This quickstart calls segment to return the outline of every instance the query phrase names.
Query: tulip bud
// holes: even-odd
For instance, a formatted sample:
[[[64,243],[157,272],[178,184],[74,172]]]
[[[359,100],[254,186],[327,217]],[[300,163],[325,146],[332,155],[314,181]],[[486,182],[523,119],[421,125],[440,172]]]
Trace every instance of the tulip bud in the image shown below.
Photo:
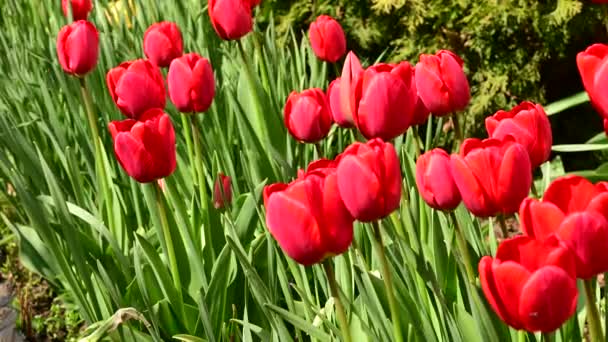
[[[109,124],[109,129],[114,141],[114,150],[118,161],[127,174],[140,183],[148,183],[171,175],[176,167],[176,150],[174,129],[169,116],[160,109],[151,109],[144,113],[138,121],[131,119],[120,121],[114,121]]]
[[[315,143],[326,137],[332,125],[332,116],[326,96],[322,90],[317,88],[313,88],[305,90],[301,93],[293,92],[288,97],[284,110],[284,119],[285,125],[292,136],[297,140],[309,143]]]
[[[479,264],[480,281],[483,292],[492,308],[503,321],[515,329],[522,329],[531,332],[539,331],[548,333],[557,329],[576,312],[578,293],[575,276],[575,263],[569,250],[554,237],[542,242],[525,236],[519,236],[502,242],[499,246],[494,260],[488,256],[483,257]]]
[[[463,62],[456,54],[446,50],[442,50],[434,55],[428,55],[424,54],[420,55],[419,62],[416,66],[416,86],[419,94],[427,109],[436,116],[444,116],[462,110],[468,105],[470,98],[470,91],[467,79],[462,68]]]
[[[346,207],[354,218],[363,222],[369,222],[378,220],[387,216],[399,207],[401,196],[402,180],[399,162],[395,148],[389,143],[385,143],[380,139],[372,139],[365,144],[357,142],[351,145],[338,157],[337,178],[340,195]]]
[[[154,64],[160,67],[168,67],[174,59],[183,55],[183,45],[182,36],[178,26],[172,22],[160,22],[152,25],[145,31],[143,42],[144,52],[147,58]]]
[[[216,32],[221,39],[228,40],[234,40],[239,39],[253,30],[252,7],[260,1],[244,0],[208,0],[208,11],[211,22]]]
[[[273,184],[264,188],[264,199],[266,210],[266,221],[270,232],[286,254],[297,262],[304,265],[310,265],[321,262],[326,258],[341,254],[346,251],[352,242],[353,234],[353,218],[346,209],[338,192],[336,180],[336,170],[332,167],[322,168],[318,167],[301,174],[298,179],[289,184]]]
[[[230,205],[232,200],[231,177],[226,176],[222,173],[220,173],[214,185],[213,201],[215,209],[222,209]]]
[[[533,170],[549,159],[552,143],[552,136],[550,122],[542,106],[534,103],[525,101],[518,105],[508,112],[502,110],[490,117],[486,118],[486,127],[490,138],[495,138],[501,140],[508,136],[512,136],[516,141],[524,146],[528,152]]]
[[[83,20],[87,20],[88,15],[91,11],[93,7],[93,4],[91,0],[62,0],[61,2],[62,6],[62,10],[65,17],[68,17],[70,10],[74,21]]]
[[[605,98],[605,84],[604,80],[608,77],[608,52],[608,45],[602,44],[593,44],[584,51],[577,54],[577,64],[584,87],[588,94],[591,102],[594,107],[604,119],[608,119],[608,99]]]
[[[352,128],[353,126],[352,122],[342,113],[341,103],[340,86],[341,80],[339,76],[338,78],[331,82],[328,88],[327,93],[327,97],[329,102],[332,115],[334,121],[338,125],[345,128]]]
[[[416,183],[420,194],[427,204],[433,208],[440,210],[453,210],[460,204],[461,200],[460,194],[452,176],[450,162],[450,156],[443,150],[438,148],[430,151],[419,157],[416,164]]]
[[[426,123],[431,113],[430,112],[420,97],[418,90],[417,91],[417,95],[416,102],[414,112],[412,116],[410,126],[415,126],[420,125]],[[415,68],[414,69],[414,78],[415,76]]]
[[[366,69],[360,78],[358,78],[355,90],[355,101],[354,120],[357,127],[367,139],[378,138],[388,141],[406,132],[410,125],[414,114],[417,98],[417,94],[413,69],[407,61],[396,65],[386,64],[378,64]]]
[[[509,139],[502,141],[494,139],[487,139],[482,141],[478,139],[466,139],[462,144],[460,154],[455,154],[451,156],[452,175],[462,197],[464,204],[470,212],[479,217],[489,217],[500,213],[505,214],[511,214],[517,211],[521,203],[527,196],[530,190],[532,179],[529,156],[522,145]]]
[[[320,59],[332,63],[337,62],[346,52],[346,39],[345,34],[340,24],[336,20],[329,16],[325,15],[320,15],[315,21],[310,24],[309,33],[309,37],[312,48],[315,54]]]
[[[215,82],[212,67],[208,60],[195,53],[190,53],[174,60],[170,66],[167,78],[170,98],[178,110],[185,113],[196,112],[204,112],[208,110],[213,100],[215,93]]]
[[[128,117],[136,120],[145,112],[150,109],[157,108],[164,108],[166,103],[166,98],[163,78],[159,68],[154,65],[149,61],[145,60],[137,60],[135,61],[125,62],[114,68],[109,71],[106,76],[107,86],[113,100],[121,112]]]
[[[364,70],[361,65],[359,60],[355,54],[352,51],[347,54],[342,71],[340,83],[340,104],[344,122],[349,124],[354,127],[355,95],[355,90],[358,80],[362,75]]]
[[[61,66],[66,73],[73,75],[81,76],[86,74],[93,70],[97,64],[99,51],[99,40],[98,31],[92,23],[82,20],[73,23],[62,28],[58,35],[56,46],[58,58]]]

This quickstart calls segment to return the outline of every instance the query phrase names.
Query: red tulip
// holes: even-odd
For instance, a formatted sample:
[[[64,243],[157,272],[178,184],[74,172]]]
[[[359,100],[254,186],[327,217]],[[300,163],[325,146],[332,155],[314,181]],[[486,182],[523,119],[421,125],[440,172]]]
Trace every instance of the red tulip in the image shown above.
[[[214,184],[213,202],[216,209],[220,209],[224,208],[230,204],[232,200],[231,177],[227,176],[220,172]]]
[[[414,114],[417,98],[417,94],[413,69],[407,61],[396,65],[386,64],[377,64],[367,69],[358,80],[356,86],[354,94],[355,101],[354,120],[357,127],[367,139],[380,138],[386,141],[390,140],[406,132],[410,125]]]
[[[577,277],[587,279],[604,272],[608,271],[608,256],[605,252],[608,248],[608,188],[605,183],[594,185],[580,176],[567,176],[555,180],[546,191],[542,202],[534,199],[526,199],[522,204],[519,211],[522,231],[527,235],[540,240],[546,239],[554,234],[567,245],[576,257],[577,270]]]
[[[427,204],[433,208],[440,210],[453,210],[459,205],[462,199],[452,175],[450,160],[448,153],[441,149],[437,148],[430,151],[419,157],[416,164],[416,183],[420,194]]]
[[[425,105],[421,98],[419,93],[417,89],[417,91],[418,95],[416,101],[414,113],[410,124],[411,126],[415,126],[420,125],[426,123],[431,113]],[[414,77],[415,75],[415,67],[414,69]]]
[[[325,15],[320,15],[315,21],[310,24],[309,33],[309,37],[312,48],[315,54],[320,59],[332,63],[337,62],[346,52],[346,39],[345,34],[340,24],[336,20],[329,16]]]
[[[364,71],[357,56],[351,51],[347,55],[344,64],[340,80],[340,104],[344,122],[349,124],[354,127],[355,125],[354,121],[355,101],[355,90],[358,80],[362,75]]]
[[[306,265],[311,265],[322,261],[326,258],[345,252],[351,244],[353,236],[353,219],[344,206],[337,189],[336,174],[335,168],[313,168],[300,175],[298,179],[289,184],[274,184],[265,188],[264,193],[266,212],[266,221],[270,232],[287,255],[299,263]]]
[[[121,112],[128,117],[133,119],[137,119],[146,111],[153,108],[164,108],[166,103],[166,99],[164,83],[160,69],[147,60],[137,60],[135,61],[125,62],[114,68],[109,71],[106,76],[106,80],[108,88],[113,100]]]
[[[97,64],[99,51],[99,38],[97,29],[92,23],[82,20],[73,23],[62,28],[58,35],[56,46],[58,58],[61,66],[66,73],[79,76],[84,75],[93,70]]]
[[[68,17],[68,14],[71,10],[73,20],[75,21],[82,20],[86,20],[93,7],[93,4],[91,0],[61,0],[64,17]]]
[[[355,219],[364,222],[375,221],[387,216],[399,207],[401,196],[401,174],[399,162],[395,148],[389,143],[385,143],[380,139],[372,139],[365,144],[357,142],[349,146],[338,158],[339,163],[337,168],[338,188],[345,205]]]
[[[109,129],[114,141],[114,148],[115,154],[120,164],[127,174],[140,183],[148,183],[169,176],[176,169],[176,152],[174,128],[168,115],[160,109],[150,109],[141,116],[138,121],[131,119],[120,121],[114,121],[109,124]]]
[[[154,64],[160,67],[168,67],[174,59],[183,55],[183,45],[182,36],[179,28],[175,23],[164,21],[152,25],[145,31],[143,42],[144,52],[147,58]]]
[[[332,114],[326,96],[322,90],[317,88],[313,88],[305,90],[301,93],[293,92],[288,97],[284,110],[284,119],[285,125],[292,136],[298,140],[303,142],[314,143],[326,137],[332,125]]]
[[[501,110],[490,117],[486,118],[485,124],[490,137],[501,140],[510,135],[527,149],[533,170],[549,159],[552,143],[552,136],[550,122],[542,106],[531,102],[525,101],[518,105],[508,112]]]
[[[487,139],[482,141],[478,139],[466,139],[462,144],[460,154],[451,155],[452,173],[465,205],[470,212],[479,217],[489,217],[500,213],[505,214],[510,214],[517,211],[521,203],[527,196],[531,187],[532,177],[529,157],[524,147],[510,139],[501,141],[496,139]]]
[[[441,50],[435,55],[428,55],[424,54],[420,55],[419,62],[416,66],[417,73],[416,80],[416,86],[419,94],[426,107],[436,116],[440,116],[447,115],[462,110],[468,105],[470,98],[470,91],[467,79],[462,67],[463,63],[462,59],[452,52],[445,50]]]
[[[593,44],[584,51],[577,54],[577,64],[583,83],[584,87],[587,92],[594,107],[604,119],[608,119],[608,100],[605,95],[606,83],[606,79],[608,76],[608,45],[602,44]]]
[[[211,22],[215,30],[219,37],[225,40],[234,40],[239,39],[253,30],[252,7],[260,1],[244,0],[208,0],[208,11]]]
[[[578,294],[575,276],[575,263],[570,252],[554,237],[542,242],[528,237],[520,236],[502,242],[499,246],[494,260],[488,256],[483,257],[479,264],[480,282],[484,293],[491,307],[504,322],[516,329],[522,329],[531,332],[539,331],[544,332],[551,332],[559,328],[576,310]]]
[[[169,93],[171,100],[179,111],[186,113],[193,112],[204,112],[208,110],[213,100],[215,93],[215,82],[212,67],[208,60],[195,53],[191,53],[178,58],[174,59],[170,66],[167,78]]]
[[[341,102],[341,93],[340,95],[341,87],[341,78],[339,77],[331,82],[328,88],[327,93],[327,97],[329,102],[333,120],[338,125],[345,128],[351,128],[354,126],[351,120],[345,116],[342,111]]]

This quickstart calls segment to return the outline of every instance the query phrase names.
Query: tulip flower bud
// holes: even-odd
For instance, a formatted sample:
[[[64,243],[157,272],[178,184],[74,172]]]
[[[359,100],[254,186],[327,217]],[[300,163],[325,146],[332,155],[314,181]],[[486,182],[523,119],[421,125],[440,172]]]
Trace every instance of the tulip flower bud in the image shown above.
[[[518,105],[508,112],[502,110],[490,117],[486,118],[486,127],[490,138],[495,138],[501,140],[508,136],[512,136],[516,141],[524,146],[528,152],[530,158],[532,169],[536,168],[549,159],[552,143],[552,136],[550,122],[542,106],[531,102],[525,101]]]
[[[461,195],[455,183],[451,172],[450,157],[444,150],[438,148],[430,151],[419,157],[416,164],[416,183],[420,194],[427,204],[433,208],[440,210],[453,210],[461,203]]]
[[[83,20],[87,20],[88,15],[91,11],[93,7],[92,0],[62,0],[61,2],[62,6],[62,10],[65,17],[68,17],[70,10],[74,21]]]
[[[332,125],[332,114],[326,96],[322,90],[317,88],[313,88],[305,90],[301,93],[293,92],[288,97],[284,110],[284,119],[285,125],[292,136],[297,140],[309,143],[315,143],[326,137]]]
[[[99,40],[98,31],[92,23],[82,20],[73,23],[62,28],[58,35],[56,46],[58,58],[61,66],[66,73],[73,75],[81,76],[86,74],[93,70],[97,64],[99,52]]]
[[[174,60],[170,66],[167,78],[170,98],[178,110],[185,113],[196,112],[203,112],[207,111],[211,104],[215,95],[215,82],[212,67],[208,60],[195,53],[190,53]]]
[[[584,51],[577,54],[577,64],[584,87],[588,94],[591,102],[594,107],[605,120],[608,119],[608,100],[605,95],[606,82],[604,81],[608,75],[608,45],[602,44],[593,44]]]
[[[367,139],[378,138],[388,141],[406,132],[409,127],[413,117],[418,97],[415,82],[413,69],[407,61],[396,65],[388,64],[377,64],[365,70],[362,76],[358,78],[354,94],[355,103],[354,120],[357,127]]]
[[[214,184],[213,202],[216,209],[222,209],[230,205],[232,200],[231,177],[226,176],[222,173],[220,173]]]
[[[320,59],[332,63],[337,62],[346,52],[346,39],[345,34],[340,24],[336,20],[329,16],[325,15],[320,15],[315,21],[310,24],[309,33],[309,37],[312,48],[315,54]]]
[[[499,246],[494,260],[488,256],[483,257],[479,264],[480,281],[483,292],[492,308],[503,321],[515,329],[522,329],[531,332],[540,331],[546,333],[552,332],[557,329],[576,312],[578,293],[575,276],[575,264],[571,252],[553,236],[549,240],[541,241],[523,236],[519,236],[502,242]]]
[[[353,219],[344,205],[337,189],[336,172],[335,167],[313,167],[289,184],[273,184],[264,188],[264,199],[266,210],[266,221],[270,232],[286,254],[297,262],[304,265],[310,265],[321,262],[326,258],[340,254],[346,251],[352,242],[353,234]]]
[[[332,115],[334,122],[338,125],[345,128],[351,128],[355,125],[346,117],[342,111],[341,105],[341,101],[340,86],[341,80],[339,76],[338,78],[331,82],[328,88],[327,93],[327,97],[329,102]]]
[[[260,1],[244,0],[208,0],[208,11],[211,22],[215,30],[219,37],[225,40],[235,40],[239,39],[253,30],[252,7]]]
[[[183,45],[182,36],[178,26],[172,22],[160,22],[152,25],[145,31],[143,42],[144,52],[147,58],[154,64],[160,67],[168,67],[174,59],[183,55]]]
[[[462,68],[463,62],[456,54],[446,50],[441,50],[435,55],[428,55],[424,54],[420,55],[419,62],[416,66],[416,85],[418,92],[427,109],[436,116],[444,116],[462,110],[468,105],[470,98],[470,91],[467,79]]]
[[[125,62],[114,68],[109,71],[106,76],[107,86],[113,100],[121,112],[128,117],[136,120],[145,112],[150,109],[157,108],[163,109],[166,103],[166,99],[164,83],[162,75],[158,67],[146,60],[137,60],[135,61]]]
[[[487,139],[482,141],[478,139],[466,139],[462,144],[460,154],[455,154],[451,156],[452,175],[459,190],[465,205],[470,212],[479,217],[489,217],[500,213],[505,214],[511,214],[517,211],[521,203],[527,196],[531,188],[532,176],[528,153],[522,145],[510,139],[502,141],[494,139]]]
[[[416,102],[414,112],[412,116],[410,126],[414,126],[421,125],[426,123],[431,113],[430,112],[420,97],[418,90],[417,91],[417,95]],[[415,68],[414,69],[414,77],[415,75]]]
[[[340,104],[343,117],[342,121],[349,124],[354,127],[355,125],[354,121],[355,101],[355,90],[358,80],[362,75],[364,71],[357,56],[352,51],[347,54],[344,64],[340,80]]]
[[[176,150],[174,129],[169,116],[160,109],[151,109],[144,113],[138,121],[131,119],[120,121],[114,121],[109,124],[109,129],[114,141],[114,150],[119,163],[126,173],[140,183],[152,182],[171,175],[176,167]]]
[[[339,162],[337,169],[338,187],[342,199],[346,207],[354,218],[363,222],[369,222],[378,220],[387,216],[399,207],[401,196],[402,180],[399,162],[395,148],[389,143],[385,143],[380,139],[372,139],[365,144],[357,142],[351,145],[337,158]]]

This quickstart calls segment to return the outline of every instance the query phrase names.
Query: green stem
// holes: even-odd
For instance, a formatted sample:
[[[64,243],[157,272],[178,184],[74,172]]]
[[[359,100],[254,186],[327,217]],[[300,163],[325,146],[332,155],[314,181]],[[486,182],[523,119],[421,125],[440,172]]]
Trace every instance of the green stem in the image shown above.
[[[162,231],[167,250],[167,255],[173,280],[180,299],[182,298],[182,289],[178,266],[175,251],[169,226],[162,192],[159,186],[155,183],[152,183],[147,186],[153,186],[156,193],[156,203]]]
[[[421,151],[422,147],[421,144],[422,144],[418,130],[418,129],[417,125],[416,127],[412,127],[412,133],[415,146],[416,157],[418,157],[421,155]]]
[[[81,94],[83,99],[84,104],[92,139],[94,140],[95,158],[95,162],[97,174],[97,181],[101,189],[102,195],[105,201],[107,214],[106,221],[108,224],[113,235],[117,236],[117,233],[115,225],[113,209],[113,198],[110,189],[111,179],[107,173],[104,163],[103,149],[102,147],[100,133],[97,122],[97,118],[94,111],[92,99],[84,78],[79,78]],[[124,240],[119,237],[119,241]]]
[[[322,158],[323,154],[322,148],[320,142],[318,142],[314,144],[316,152],[317,152],[317,157],[316,159]]]
[[[381,263],[381,270],[385,286],[387,292],[387,296],[391,313],[391,317],[393,325],[394,341],[403,341],[401,329],[399,322],[399,315],[392,284],[392,277],[389,268],[382,239],[379,223],[375,220],[372,224],[374,235],[374,245]]]
[[[194,153],[192,137],[191,124],[189,121],[189,115],[185,114],[180,115],[182,122],[184,137],[186,144],[188,155],[190,159],[192,176],[194,183],[199,184],[195,182],[198,176],[196,169],[196,159]]]
[[[518,342],[527,342],[527,332],[524,330],[519,330],[518,333]]]
[[[589,329],[592,342],[597,342],[604,341],[599,312],[596,305],[595,294],[592,285],[592,279],[587,279],[589,280],[584,280],[584,290],[586,299],[587,313],[587,321],[589,325]]]
[[[455,145],[457,151],[462,141],[463,143],[463,137],[462,126],[461,128],[459,121],[457,113],[452,115],[452,120],[456,137],[457,140]]]
[[[532,181],[531,188],[532,193],[535,198],[539,198],[539,194],[538,190],[534,181]]]
[[[502,214],[498,214],[497,217],[499,221],[501,230],[503,237],[503,239],[507,239],[509,235],[508,236],[508,231],[504,215]]]
[[[548,332],[550,333],[542,333],[542,341],[545,342],[553,342],[553,338],[554,334],[553,332]]]
[[[465,267],[469,282],[474,285],[476,277],[472,267],[471,259],[468,247],[459,223],[454,211],[450,211],[450,216],[453,222],[454,226],[457,243],[459,249],[463,260],[462,261]]]
[[[194,164],[196,170],[197,176],[195,179],[199,189],[199,194],[201,209],[202,213],[208,218],[208,206],[209,208],[204,171],[204,163],[202,155],[202,134],[198,122],[198,118],[194,115],[190,115],[194,153],[195,157]],[[205,241],[215,260],[215,251],[213,247],[213,242],[211,236],[211,232],[207,221],[204,227]]]
[[[338,321],[339,321],[343,339],[346,342],[351,342],[352,340],[350,332],[350,329],[344,307],[340,298],[340,294],[336,280],[333,268],[331,259],[327,259],[323,262],[323,266],[327,276],[329,283],[332,297],[334,298],[337,314]]]

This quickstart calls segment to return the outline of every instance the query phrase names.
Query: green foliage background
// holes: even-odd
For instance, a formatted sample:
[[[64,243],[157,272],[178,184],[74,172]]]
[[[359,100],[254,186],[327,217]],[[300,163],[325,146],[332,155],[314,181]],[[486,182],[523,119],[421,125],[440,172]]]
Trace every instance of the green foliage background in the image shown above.
[[[268,0],[264,2],[266,18],[274,16],[278,22],[278,32],[286,35],[292,26],[298,32],[305,32],[309,23],[319,14],[329,14],[337,18],[344,27],[349,39],[349,48],[372,62],[383,54],[382,59],[389,61],[408,60],[415,63],[420,53],[433,53],[440,49],[450,49],[463,57],[471,85],[473,99],[468,110],[468,126],[474,131],[480,128],[483,123],[479,118],[502,108],[507,108],[525,99],[545,103],[547,99],[545,76],[561,73],[563,97],[583,88],[573,71],[575,54],[589,44],[603,40],[605,30],[602,24],[603,7],[575,0],[540,1],[532,0],[354,0]],[[559,61],[568,60],[568,68],[559,67]]]

